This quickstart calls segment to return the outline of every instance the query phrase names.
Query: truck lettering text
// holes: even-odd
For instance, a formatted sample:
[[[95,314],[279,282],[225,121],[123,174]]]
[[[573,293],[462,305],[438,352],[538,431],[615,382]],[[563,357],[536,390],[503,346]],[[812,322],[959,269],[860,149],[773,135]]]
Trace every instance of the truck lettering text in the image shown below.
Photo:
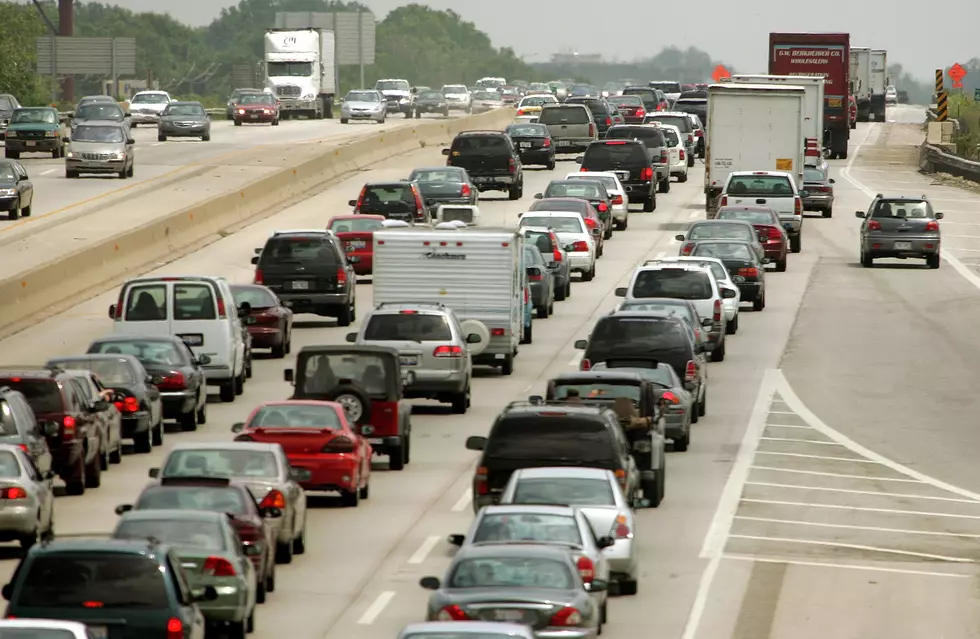
[[[432,250],[422,254],[422,259],[451,260],[465,260],[467,255],[461,254],[443,253]]]

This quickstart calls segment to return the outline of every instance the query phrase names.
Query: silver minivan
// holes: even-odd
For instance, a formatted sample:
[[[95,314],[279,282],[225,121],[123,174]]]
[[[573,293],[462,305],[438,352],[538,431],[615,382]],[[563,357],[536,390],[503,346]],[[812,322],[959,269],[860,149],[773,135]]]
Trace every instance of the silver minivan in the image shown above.
[[[77,125],[71,130],[68,147],[65,156],[65,178],[77,178],[81,173],[99,174],[116,173],[120,179],[134,177],[134,142],[128,127],[117,121],[87,121]]]

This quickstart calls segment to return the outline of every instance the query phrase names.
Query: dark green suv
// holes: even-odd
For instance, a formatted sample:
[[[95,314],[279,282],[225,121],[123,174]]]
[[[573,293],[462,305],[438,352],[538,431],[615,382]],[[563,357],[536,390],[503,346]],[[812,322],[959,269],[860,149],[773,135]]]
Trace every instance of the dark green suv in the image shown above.
[[[49,153],[54,158],[64,157],[67,134],[67,129],[56,109],[49,107],[22,107],[14,110],[6,129],[5,148],[5,158],[19,159],[22,153]]]
[[[88,538],[55,540],[33,546],[18,566],[11,580],[1,591],[8,603],[5,617],[51,619],[76,621],[87,624],[90,639],[205,639],[205,620],[196,602],[216,600],[217,592],[210,586],[199,596],[194,596],[181,568],[181,561],[169,546],[141,540],[130,541]]]

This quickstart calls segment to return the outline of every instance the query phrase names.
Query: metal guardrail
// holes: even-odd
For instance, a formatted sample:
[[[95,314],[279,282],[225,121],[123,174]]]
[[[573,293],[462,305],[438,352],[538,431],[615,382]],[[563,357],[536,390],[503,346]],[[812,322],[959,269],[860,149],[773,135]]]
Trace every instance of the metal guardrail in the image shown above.
[[[939,147],[932,145],[923,145],[920,160],[920,170],[929,173],[945,173],[980,183],[980,162],[968,160],[946,152]]]

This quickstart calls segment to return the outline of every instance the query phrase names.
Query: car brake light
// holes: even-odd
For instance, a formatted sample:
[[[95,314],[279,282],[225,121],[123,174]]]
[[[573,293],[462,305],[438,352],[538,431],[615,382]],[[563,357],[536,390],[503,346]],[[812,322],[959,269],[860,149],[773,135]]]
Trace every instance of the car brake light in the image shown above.
[[[115,305],[114,319],[122,319],[123,314],[123,310],[124,298],[123,293],[121,292],[118,299],[116,306]]]
[[[487,468],[481,466],[476,469],[474,480],[475,482],[475,492],[479,495],[485,495],[489,493],[487,473],[488,473]]]
[[[491,336],[502,336],[506,335],[506,330],[503,328],[493,328],[495,329],[491,329]]]
[[[639,118],[645,117],[646,113],[644,109],[643,108],[639,108],[635,113],[635,117],[641,117]]]
[[[679,159],[681,160],[685,160],[686,158],[684,149],[680,149],[679,152]]]
[[[721,321],[722,308],[723,306],[721,300],[715,299],[713,307],[713,320],[717,326]]]
[[[580,366],[579,367],[581,371],[587,371],[591,370],[591,361],[587,359],[583,358],[580,362]]]
[[[542,144],[543,148],[550,148],[551,146],[551,139],[549,138],[545,138]]]
[[[728,197],[727,195],[723,195],[719,203],[719,207],[722,207],[727,206],[728,202]]]
[[[673,404],[679,404],[680,401],[677,395],[670,391],[665,391],[662,396],[662,401]]]
[[[693,142],[693,134],[688,134],[687,139],[688,142],[691,143]]]
[[[923,231],[939,231],[940,229],[939,225],[937,221],[928,221]]]
[[[553,261],[557,262],[561,262],[563,261],[562,254],[560,250],[556,248],[553,252]]]
[[[758,277],[758,272],[757,268],[753,267],[748,267],[744,268],[740,268],[737,272],[738,276],[754,278]]]
[[[74,437],[74,434],[76,426],[76,420],[71,415],[67,415],[63,418],[64,436],[66,439],[70,439]]]
[[[337,283],[340,287],[346,285],[347,281],[347,274],[345,268],[341,267],[337,267]]]
[[[586,225],[590,230],[593,229],[597,228],[597,223],[594,219],[590,218],[584,218],[584,221]]]
[[[356,450],[355,442],[345,436],[337,436],[330,440],[323,448],[320,452],[327,453],[350,453]]]
[[[211,556],[206,559],[202,568],[202,573],[207,576],[212,577],[233,577],[237,575],[234,566],[226,559],[221,557]]]
[[[618,539],[628,539],[632,537],[632,533],[628,525],[628,521],[625,515],[620,514],[616,520],[615,537]]]
[[[666,150],[661,150],[660,159],[660,163],[668,163],[669,159],[668,154]]]
[[[219,319],[227,319],[227,312],[224,297],[218,296],[216,301],[218,314]]]
[[[355,206],[355,211],[359,211],[363,204],[364,200],[366,196],[367,189],[365,186],[360,193]]]
[[[88,600],[90,601],[82,601],[82,608],[93,609],[99,609],[104,607],[104,602],[98,601]]]
[[[462,188],[461,189],[461,197],[469,197],[471,194],[471,190],[468,184],[463,184]]]
[[[651,181],[653,178],[653,171],[652,167],[644,167],[641,171],[640,177],[642,181]]]
[[[771,226],[768,229],[768,236],[770,240],[781,240],[783,236],[781,229],[779,227]]]
[[[523,297],[524,304],[528,304],[530,300],[530,293],[528,288],[524,288],[524,292]]]
[[[588,252],[589,248],[587,243],[584,241],[577,241],[572,244],[572,252]],[[593,225],[589,228],[594,228],[594,222]]]
[[[612,204],[615,205],[619,205],[623,204],[623,199],[621,195],[617,194],[616,194],[612,196]]]
[[[688,360],[685,371],[685,382],[693,382],[696,378],[697,374],[697,370],[696,363],[692,360]]]
[[[600,202],[597,207],[597,209],[601,214],[601,212],[605,212],[608,210],[608,206],[603,202]]]
[[[535,272],[537,273],[532,273],[528,275],[528,280],[531,281],[543,281],[543,275],[539,273]]]
[[[614,140],[610,141],[605,141],[606,146],[607,145],[625,145],[627,141],[621,140]]]
[[[281,509],[286,508],[286,501],[283,493],[276,489],[272,489],[265,495],[260,504],[260,508],[277,508]]]
[[[264,284],[263,273],[261,269],[256,269],[254,274],[253,281],[254,284],[260,284],[258,285]]]
[[[684,256],[690,255],[693,250],[695,244],[691,243],[686,243],[682,248],[682,255],[686,255]]]
[[[870,220],[868,223],[868,230],[881,230],[882,228],[879,222],[875,220]]]
[[[463,356],[464,352],[463,347],[456,345],[440,345],[435,348],[432,355],[437,358],[458,358]]]
[[[187,384],[185,376],[180,371],[173,371],[164,377],[157,386],[160,391],[171,391],[184,390]]]
[[[139,400],[134,397],[126,397],[121,401],[114,402],[116,409],[121,413],[131,413],[138,412],[139,408]]]
[[[703,131],[700,129],[699,129],[695,132],[695,136],[698,137],[703,137]]]
[[[594,137],[595,135],[595,124],[590,122],[589,125],[588,132],[588,136],[590,137]]]
[[[459,621],[468,620],[469,618],[466,612],[456,605],[450,605],[444,607],[439,613],[437,617],[438,621]]]
[[[22,487],[9,487],[2,490],[2,494],[0,495],[3,499],[18,500],[27,498],[27,493]]]
[[[595,576],[595,567],[593,562],[588,557],[582,556],[577,561],[577,567],[581,578],[584,583],[591,583]]]
[[[605,121],[605,125],[608,127],[612,125],[612,121],[610,117],[607,117]]]
[[[184,639],[184,628],[181,619],[175,617],[169,619],[166,626],[167,639]]]
[[[516,164],[513,157],[509,158],[508,159],[508,169],[510,173],[515,173],[516,171]]]
[[[582,621],[582,617],[580,613],[576,608],[570,607],[565,607],[553,615],[549,621],[549,626],[562,627],[579,626]]]
[[[803,212],[802,199],[798,196],[794,196],[794,215],[798,216],[802,216]]]

